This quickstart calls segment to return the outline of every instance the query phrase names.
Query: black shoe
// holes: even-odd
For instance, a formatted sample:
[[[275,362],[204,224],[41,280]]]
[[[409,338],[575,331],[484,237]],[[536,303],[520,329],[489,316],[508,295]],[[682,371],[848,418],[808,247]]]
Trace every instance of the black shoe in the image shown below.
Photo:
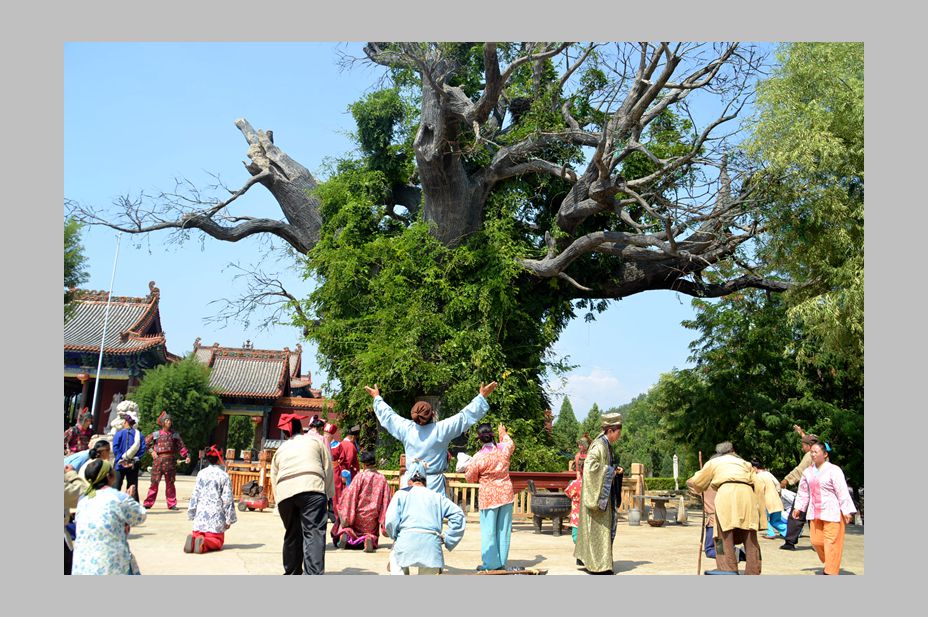
[[[348,535],[344,534],[339,537],[339,538],[337,546],[341,549],[346,549],[347,545],[347,536]]]
[[[171,506],[167,509],[172,510],[176,510],[179,508],[176,505],[175,506]]]
[[[787,550],[794,551],[796,550],[796,546],[794,544],[784,543],[778,548],[782,550]]]
[[[579,559],[576,559],[576,565],[579,566],[583,567],[584,566],[583,562]]]

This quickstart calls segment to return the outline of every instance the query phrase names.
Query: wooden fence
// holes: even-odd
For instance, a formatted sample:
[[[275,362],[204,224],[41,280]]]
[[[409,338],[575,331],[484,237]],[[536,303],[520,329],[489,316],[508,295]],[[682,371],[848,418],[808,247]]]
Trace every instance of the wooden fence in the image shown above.
[[[261,486],[263,486],[270,506],[274,507],[275,501],[270,479],[270,463],[266,462],[257,462],[227,461],[226,469],[231,481],[234,500],[238,501],[242,495],[242,487],[246,484],[252,481],[258,481]]]
[[[511,472],[515,497],[513,512],[513,518],[528,519],[532,518],[531,507],[532,496],[527,487],[527,480],[532,478],[538,491],[551,490],[563,490],[575,476],[575,473],[519,472]],[[445,473],[450,494],[450,498],[464,510],[466,514],[474,514],[478,513],[479,484],[466,482],[462,473]],[[637,493],[638,488],[642,483],[635,478],[624,478],[622,488],[622,504],[619,512],[627,512],[633,502],[632,496]],[[400,470],[380,470],[386,477],[392,490],[396,491],[399,485]]]
[[[555,490],[563,490],[576,475],[572,472],[511,472],[515,497],[513,512],[513,517],[521,519],[531,518],[531,494],[528,490],[527,485],[529,479],[533,480],[538,491]],[[270,480],[270,462],[259,462],[227,461],[227,470],[232,484],[233,496],[236,501],[242,497],[242,487],[252,480],[257,481],[264,487],[270,506],[274,505],[274,495]],[[478,513],[479,484],[467,483],[463,473],[446,473],[445,478],[449,488],[450,498],[464,510],[466,514],[474,514]],[[633,504],[633,495],[644,494],[644,484],[640,466],[633,465],[633,474],[623,479],[621,512],[626,512]],[[379,470],[387,479],[391,490],[395,491],[399,486],[401,470]]]

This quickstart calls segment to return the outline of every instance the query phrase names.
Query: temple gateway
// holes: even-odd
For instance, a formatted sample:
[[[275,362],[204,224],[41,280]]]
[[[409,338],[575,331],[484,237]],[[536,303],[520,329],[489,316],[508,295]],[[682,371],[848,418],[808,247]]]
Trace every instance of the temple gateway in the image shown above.
[[[318,415],[327,421],[335,421],[334,403],[322,397],[321,390],[312,389],[311,374],[301,375],[302,346],[298,343],[293,352],[287,346],[282,350],[270,350],[254,349],[249,340],[241,347],[223,347],[216,343],[210,346],[202,346],[198,337],[193,346],[194,357],[211,369],[210,386],[221,398],[224,408],[211,440],[224,449],[228,433],[228,418],[237,415],[250,416],[254,425],[253,450],[279,447],[281,436],[277,423],[282,413],[296,413],[308,416]]]

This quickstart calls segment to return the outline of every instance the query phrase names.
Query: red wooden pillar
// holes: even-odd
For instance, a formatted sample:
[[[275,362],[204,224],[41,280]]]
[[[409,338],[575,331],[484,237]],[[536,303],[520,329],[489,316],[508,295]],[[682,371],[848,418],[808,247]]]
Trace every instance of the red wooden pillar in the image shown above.
[[[263,414],[260,416],[253,416],[252,421],[254,424],[254,436],[252,448],[254,450],[260,449],[264,435],[263,426],[265,418]]]

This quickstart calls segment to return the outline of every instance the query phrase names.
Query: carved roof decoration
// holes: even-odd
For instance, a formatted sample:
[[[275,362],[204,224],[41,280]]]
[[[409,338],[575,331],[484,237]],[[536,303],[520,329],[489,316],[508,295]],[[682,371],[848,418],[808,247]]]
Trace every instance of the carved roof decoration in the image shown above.
[[[74,290],[74,311],[64,325],[64,351],[99,352],[108,304],[109,309],[104,346],[104,354],[135,354],[161,345],[166,360],[173,355],[166,351],[166,341],[161,326],[159,307],[160,291],[152,280],[149,284],[150,293],[144,297],[114,296],[107,301],[108,292],[93,290]]]
[[[220,394],[227,397],[233,397],[267,399],[276,399],[289,393],[291,372],[295,369],[297,376],[299,373],[299,354],[303,349],[297,344],[297,351],[292,353],[287,346],[282,350],[255,349],[251,347],[223,347],[216,343],[210,346],[202,346],[199,336],[194,343],[193,353],[198,360],[211,368],[210,385]]]

